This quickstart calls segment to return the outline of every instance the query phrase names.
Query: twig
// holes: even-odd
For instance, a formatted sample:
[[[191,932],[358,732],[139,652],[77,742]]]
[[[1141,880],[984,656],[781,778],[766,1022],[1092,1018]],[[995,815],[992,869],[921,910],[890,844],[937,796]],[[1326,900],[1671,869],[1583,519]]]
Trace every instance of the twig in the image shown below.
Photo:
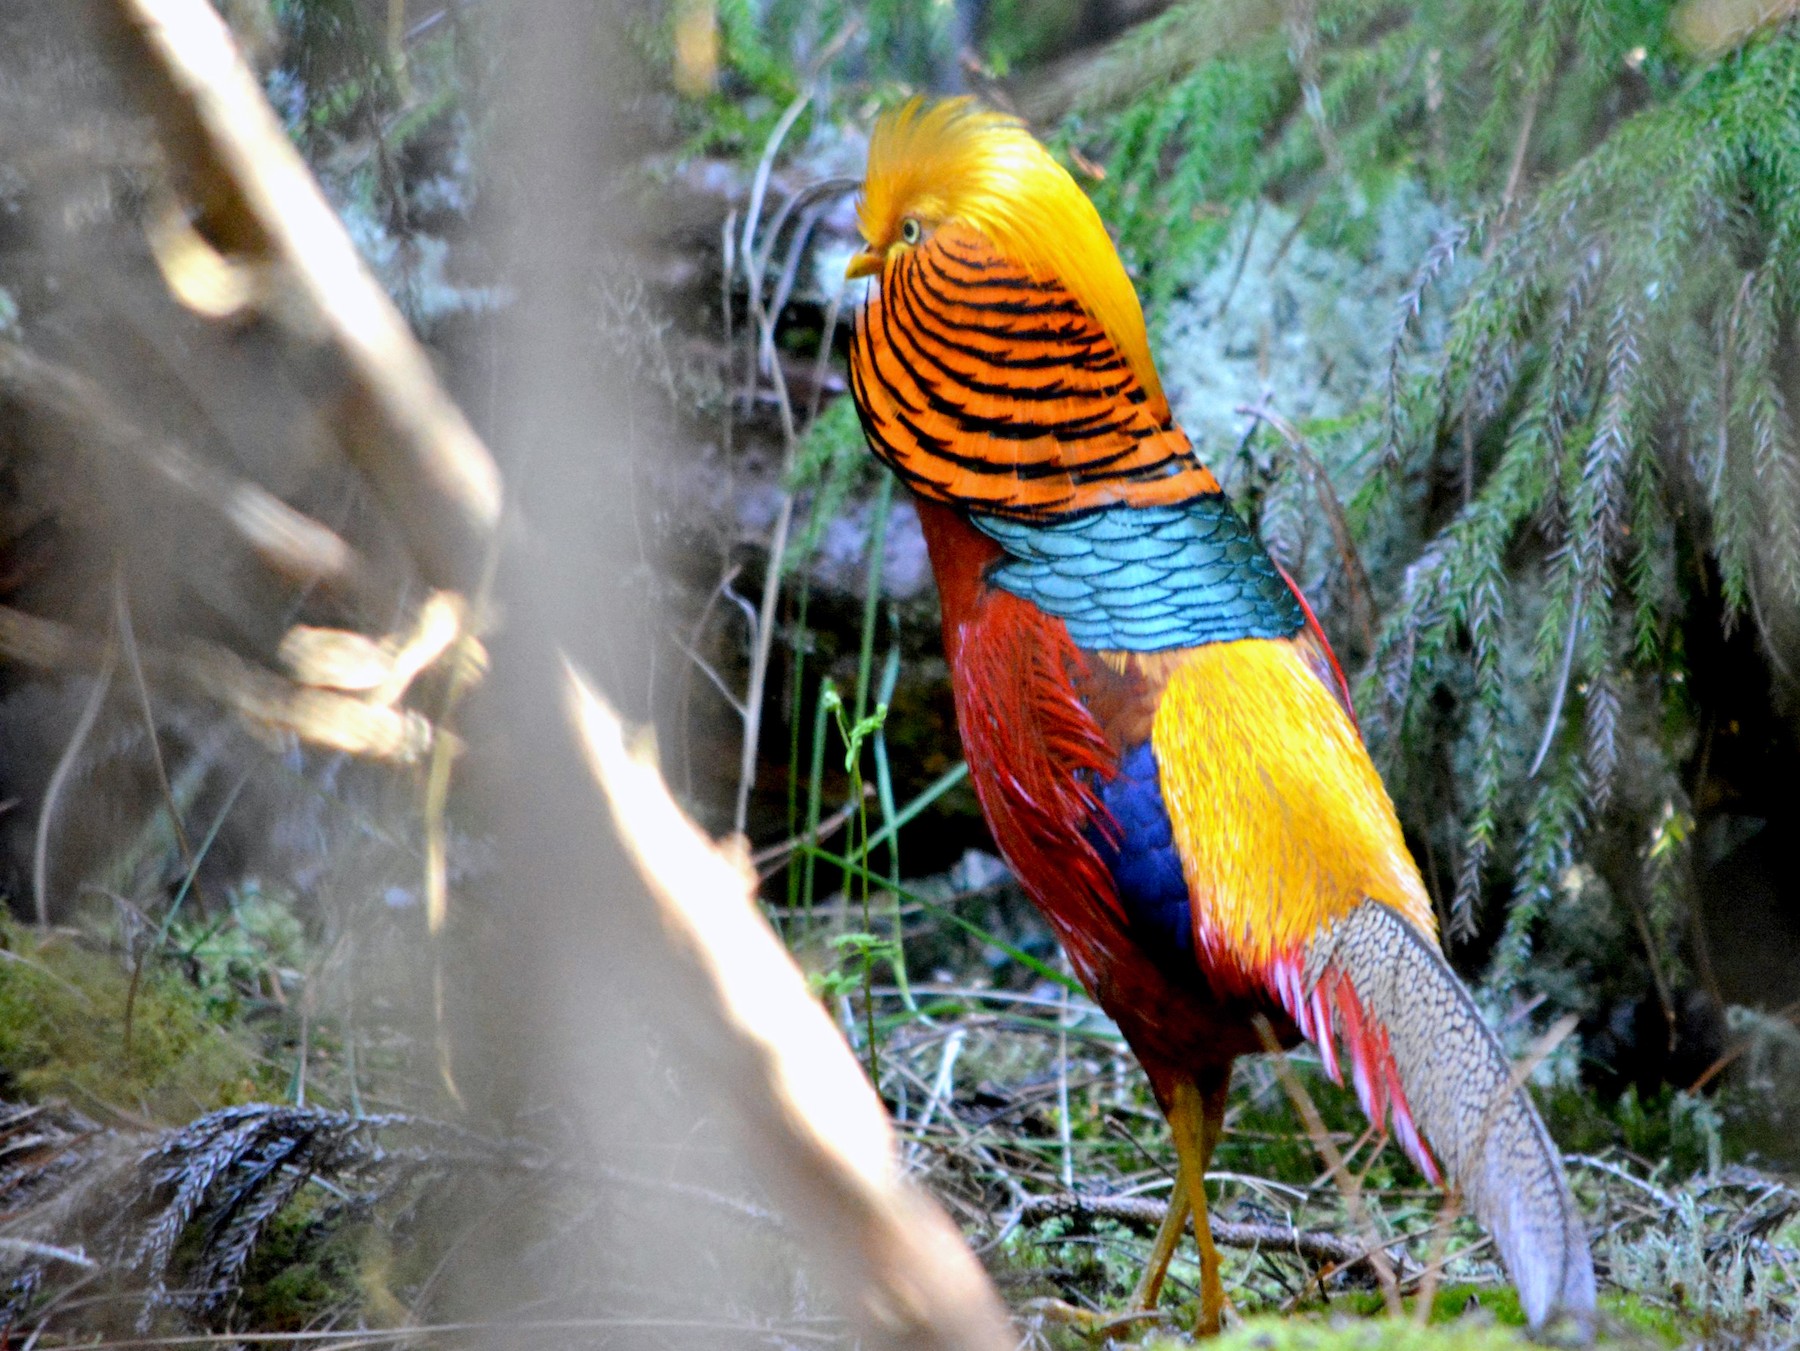
[[[1541,89],[1534,88],[1529,97],[1516,138],[1500,203],[1500,214],[1503,220],[1514,205],[1519,188],[1541,98]],[[1502,230],[1496,229],[1490,243],[1490,252],[1499,238]]]
[[[703,604],[689,626],[686,638],[674,640],[689,657],[696,655],[717,603],[723,595],[738,599],[731,588],[743,565],[727,561],[723,564],[720,579],[709,591]],[[693,666],[683,666],[679,677],[675,708],[679,711],[675,724],[679,744],[684,783],[689,797],[694,796],[691,702]],[[722,680],[709,664],[704,672],[721,695],[741,718],[745,708],[736,693],[723,686]],[[729,464],[731,416],[728,409],[725,419],[725,451]],[[731,378],[731,345],[727,341],[727,383]],[[729,335],[730,316],[727,310],[725,324]],[[732,235],[727,231],[724,242],[729,246]],[[753,631],[755,618],[752,610],[750,623]]]
[[[781,368],[777,361],[769,373],[777,396],[784,441],[783,490],[769,544],[764,583],[752,636],[752,661],[743,705],[744,713],[737,793],[734,805],[733,829],[741,835],[747,824],[749,798],[756,776],[756,758],[760,740],[763,699],[773,645],[776,609],[779,601],[781,562],[784,557],[793,514],[793,494],[784,487],[797,447],[797,434]],[[756,236],[769,177],[782,142],[812,98],[808,89],[792,102],[771,133],[758,166],[744,223],[740,251],[745,267],[750,309],[756,328],[757,351],[769,342],[774,321],[763,305],[762,292],[764,258],[758,258]],[[756,379],[757,362],[751,361],[750,378]]]
[[[1282,437],[1313,483],[1315,494],[1325,515],[1344,568],[1345,578],[1349,588],[1352,611],[1367,651],[1374,651],[1375,641],[1372,620],[1371,585],[1342,506],[1327,475],[1301,436],[1288,420],[1268,406],[1267,401],[1254,405],[1240,405],[1233,411],[1266,423]]]
[[[1552,746],[1570,681],[1581,623],[1582,579],[1577,575],[1571,597],[1569,627],[1550,706],[1541,739],[1527,772],[1527,778],[1535,777],[1545,761]]]
[[[1345,176],[1343,155],[1323,104],[1318,55],[1319,38],[1316,0],[1286,0],[1284,22],[1289,38],[1290,59],[1299,76],[1304,110],[1314,126],[1327,171],[1335,177]]]
[[[911,1127],[915,1139],[908,1144],[906,1153],[909,1164],[915,1159],[921,1142],[918,1138],[928,1129],[941,1105],[950,1097],[954,1082],[954,1071],[967,1039],[966,1028],[956,1027],[946,1036],[938,1067],[924,1105]]]
[[[403,102],[410,101],[412,96],[405,45],[407,32],[405,0],[387,0],[386,49],[392,75]]]
[[[725,355],[725,386],[728,396],[722,401],[721,422],[721,446],[727,465],[733,463],[734,418],[733,398],[730,393],[735,383],[735,360],[733,280],[737,272],[736,212],[735,208],[728,211],[721,227],[721,310]]]
[[[1429,1323],[1443,1267],[1448,1257],[1447,1251],[1452,1229],[1461,1209],[1460,1191],[1453,1187],[1448,1191],[1434,1221],[1431,1248],[1417,1287],[1414,1313],[1416,1323],[1422,1327]]]
[[[1746,1035],[1729,1047],[1709,1065],[1684,1091],[1698,1095],[1711,1081],[1752,1047],[1754,1040],[1753,1036]],[[1786,1020],[1792,1025],[1800,1015],[1800,1001],[1793,1001],[1773,1013],[1771,1018]]]
[[[840,319],[846,285],[841,281],[832,294],[828,303],[819,347],[812,374],[812,385],[807,412],[807,424],[809,428],[816,420],[820,410],[836,332]]]
[[[676,644],[693,665],[704,675],[727,704],[741,719],[747,719],[749,715],[747,707],[713,666],[689,643],[676,639]]]
[[[754,852],[750,857],[751,863],[759,869],[764,878],[779,870],[789,855],[799,849],[810,847],[827,839],[845,824],[858,810],[860,802],[853,800],[846,803],[820,822],[816,829],[804,832]],[[873,785],[864,784],[862,800],[867,801],[874,793]]]
[[[752,284],[753,302],[755,297],[754,286],[761,281],[762,267],[755,262],[758,256],[755,246],[765,198],[775,159],[789,132],[811,102],[812,90],[804,90],[792,101],[770,133],[754,176],[745,214],[740,248],[747,278]]]
[[[1057,1052],[1056,1101],[1058,1116],[1058,1136],[1061,1180],[1065,1189],[1072,1191],[1074,1184],[1074,1165],[1068,1070],[1069,991],[1065,985],[1059,992],[1060,1006],[1057,1018]],[[1066,968],[1067,958],[1064,953],[1061,964]]]
[[[1652,1183],[1633,1174],[1628,1170],[1592,1155],[1575,1154],[1566,1156],[1567,1163],[1577,1164],[1605,1173],[1641,1190],[1651,1197],[1664,1212],[1672,1212],[1677,1209],[1677,1202],[1670,1194],[1657,1187]]]
[[[193,868],[194,856],[164,759],[149,692],[137,644],[123,574],[115,575],[115,609],[117,629],[143,719],[154,769],[170,820],[171,830],[185,867]]]
[[[49,928],[49,909],[47,885],[49,832],[58,802],[102,707],[111,683],[117,656],[117,645],[109,643],[89,696],[48,783],[39,816],[34,844],[32,876],[36,915],[40,928]]]
[[[1242,243],[1226,288],[1214,316],[1215,324],[1224,318],[1243,275],[1251,249],[1261,222],[1265,198],[1259,193],[1254,200]]]
[[[1380,1251],[1392,1261],[1404,1262],[1404,1253],[1370,1249],[1365,1243],[1322,1231],[1302,1230],[1295,1226],[1270,1222],[1232,1222],[1211,1218],[1211,1231],[1215,1242],[1221,1246],[1257,1251],[1290,1253],[1309,1262],[1347,1270],[1373,1266],[1375,1251]],[[1054,1218],[1103,1219],[1124,1223],[1150,1233],[1160,1225],[1167,1208],[1164,1202],[1139,1197],[1066,1194],[1028,1197],[1019,1214],[1020,1221],[1033,1223]]]
[[[22,1238],[0,1236],[0,1250],[16,1252],[50,1259],[89,1270],[97,1270],[98,1264],[79,1250]]]

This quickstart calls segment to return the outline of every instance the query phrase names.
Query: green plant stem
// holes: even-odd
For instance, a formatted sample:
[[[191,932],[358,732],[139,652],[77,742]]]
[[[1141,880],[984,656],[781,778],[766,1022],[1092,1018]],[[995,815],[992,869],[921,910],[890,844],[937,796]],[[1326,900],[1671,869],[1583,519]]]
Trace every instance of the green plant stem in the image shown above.
[[[943,773],[905,806],[867,842],[867,848],[871,850],[883,844],[949,791],[964,781],[968,775],[968,765],[964,760]]]
[[[918,1014],[918,1009],[911,992],[905,956],[903,918],[897,889],[901,880],[897,830],[893,828],[896,813],[891,771],[885,736],[886,724],[884,718],[873,734],[878,801],[881,811],[886,847],[890,893],[894,898],[890,917],[892,942],[890,964],[903,1002],[909,1013]],[[883,668],[878,706],[884,709],[890,707],[900,667],[900,653],[897,643],[890,648]],[[865,827],[863,856],[866,863],[872,846]]]
[[[1069,976],[998,937],[944,905],[902,888],[894,888],[896,896],[901,903],[916,905],[930,913],[953,923],[981,941],[996,948],[1035,974],[1077,993],[1082,992],[1079,983]],[[839,854],[814,846],[804,846],[822,860],[854,875],[886,885],[886,881],[862,866]]]
[[[822,684],[815,709],[812,731],[805,838],[816,842],[821,814],[823,765],[827,722],[830,710],[829,697],[836,693],[828,677]],[[811,927],[815,880],[815,860],[820,856],[816,848],[806,848],[799,851],[803,856],[801,891],[801,903],[809,932]]]
[[[867,574],[857,673],[854,721],[861,722],[867,710],[876,622],[879,614],[886,535],[894,490],[894,477],[890,474],[881,474],[872,507],[867,546]]]
[[[792,665],[790,674],[792,697],[789,719],[790,737],[787,791],[787,824],[790,839],[799,835],[799,790],[802,741],[801,728],[804,711],[804,679],[807,624],[810,595],[810,578],[803,574],[798,591],[791,649]],[[795,908],[800,893],[801,875],[790,865],[787,870],[787,905],[790,910]],[[817,799],[809,794],[809,810],[817,811]],[[819,782],[815,773],[810,793],[816,794]],[[808,824],[810,829],[816,829],[816,820]],[[819,738],[815,731],[815,745]]]

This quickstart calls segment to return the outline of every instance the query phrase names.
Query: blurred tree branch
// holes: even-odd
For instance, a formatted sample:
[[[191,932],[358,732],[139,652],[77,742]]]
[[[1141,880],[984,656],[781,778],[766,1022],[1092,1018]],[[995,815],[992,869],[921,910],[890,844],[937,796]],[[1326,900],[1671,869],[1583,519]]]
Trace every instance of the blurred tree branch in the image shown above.
[[[173,441],[150,435],[132,421],[103,388],[82,373],[50,361],[17,344],[0,340],[0,406],[17,417],[49,423],[81,452],[131,461],[222,515],[267,565],[294,582],[355,589],[365,585],[364,564],[352,547],[328,527],[287,505],[259,484],[234,478]]]
[[[346,450],[396,509],[394,518],[428,579],[440,586],[469,586],[500,517],[502,485],[492,458],[437,380],[429,359],[367,269],[215,12],[193,0],[121,0],[102,9],[112,15],[119,70],[130,75],[155,120],[176,186],[197,213],[196,229],[232,266],[276,268],[275,293],[264,302],[293,328],[315,337],[326,373],[336,379],[334,413]]]
[[[288,732],[314,744],[352,754],[405,764],[419,761],[436,740],[431,724],[417,712],[383,706],[336,691],[298,685],[252,665],[220,645],[195,640],[180,653],[140,647],[140,659],[145,675],[152,680],[179,683],[238,712],[254,730]],[[0,658],[40,669],[64,671],[102,666],[109,644],[60,623],[0,605]]]

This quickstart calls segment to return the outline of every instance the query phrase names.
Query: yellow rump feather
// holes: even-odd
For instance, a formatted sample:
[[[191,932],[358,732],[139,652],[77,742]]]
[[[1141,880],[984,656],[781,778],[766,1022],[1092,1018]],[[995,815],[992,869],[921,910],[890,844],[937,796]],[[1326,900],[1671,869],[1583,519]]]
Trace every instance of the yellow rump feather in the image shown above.
[[[1150,395],[1160,401],[1163,392],[1151,357],[1140,302],[1095,207],[1070,175],[1014,116],[982,109],[966,96],[929,103],[917,97],[879,119],[872,135],[865,188],[858,209],[860,230],[876,258],[906,246],[902,225],[909,217],[927,228],[958,220],[979,230],[1006,255],[1040,278],[1060,282],[1107,332]]]
[[[1160,782],[1200,924],[1207,925],[1249,969],[1308,943],[1322,926],[1345,915],[1366,898],[1387,903],[1428,934],[1435,934],[1435,915],[1387,793],[1351,720],[1290,641],[1254,639],[1207,645],[1184,653],[1170,676],[1151,729]]]

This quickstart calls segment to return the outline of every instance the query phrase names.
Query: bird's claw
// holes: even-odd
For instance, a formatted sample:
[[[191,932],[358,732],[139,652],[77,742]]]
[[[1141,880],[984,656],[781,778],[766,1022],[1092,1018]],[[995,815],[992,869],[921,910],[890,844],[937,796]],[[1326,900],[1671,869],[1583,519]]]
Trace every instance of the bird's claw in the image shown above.
[[[1129,1310],[1109,1313],[1081,1308],[1059,1298],[1046,1297],[1029,1301],[1025,1306],[1026,1311],[1052,1322],[1073,1328],[1085,1336],[1098,1340],[1137,1323],[1168,1321],[1164,1313],[1154,1309]]]

